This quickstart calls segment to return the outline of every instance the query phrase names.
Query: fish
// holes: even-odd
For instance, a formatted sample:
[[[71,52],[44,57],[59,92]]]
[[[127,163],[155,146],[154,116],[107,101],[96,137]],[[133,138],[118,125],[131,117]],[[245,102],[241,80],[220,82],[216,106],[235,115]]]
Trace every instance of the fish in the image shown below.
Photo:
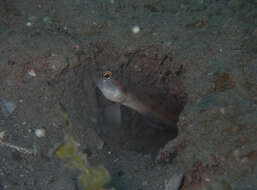
[[[150,96],[143,93],[136,92],[122,84],[120,80],[110,71],[102,71],[104,72],[96,71],[91,71],[92,79],[105,98],[111,101],[127,107],[139,113],[145,117],[149,121],[154,124],[155,127],[161,129],[177,129],[176,124],[178,121],[178,114],[174,112],[169,111],[167,108],[160,104],[156,101]]]
[[[165,180],[164,189],[167,190],[177,190],[181,189],[184,178],[184,171],[180,170],[182,171],[173,171],[173,174],[169,180]]]

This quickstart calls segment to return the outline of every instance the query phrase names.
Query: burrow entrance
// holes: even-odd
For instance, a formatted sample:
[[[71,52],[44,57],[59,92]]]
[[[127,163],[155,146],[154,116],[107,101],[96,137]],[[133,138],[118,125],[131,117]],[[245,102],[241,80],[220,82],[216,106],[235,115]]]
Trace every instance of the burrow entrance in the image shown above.
[[[122,105],[121,110],[122,122],[121,126],[110,125],[104,121],[103,117],[104,109],[114,103],[105,98],[97,87],[93,83],[93,89],[87,89],[89,85],[85,84],[85,80],[89,82],[90,68],[95,67],[102,70],[111,70],[118,78],[122,84],[132,88],[136,91],[149,95],[160,104],[167,107],[171,111],[179,116],[185,103],[186,97],[183,87],[183,75],[185,71],[183,63],[175,58],[172,51],[164,51],[160,46],[153,46],[141,48],[130,51],[122,52],[106,43],[102,43],[94,46],[93,50],[90,56],[86,53],[80,52],[79,59],[80,63],[85,64],[84,80],[84,89],[94,91],[95,98],[94,103],[97,111],[97,130],[99,135],[103,140],[106,147],[112,151],[119,151],[121,150],[134,151],[145,154],[155,154],[169,141],[177,137],[178,131],[176,130],[165,131],[152,127],[144,117],[135,111]]]

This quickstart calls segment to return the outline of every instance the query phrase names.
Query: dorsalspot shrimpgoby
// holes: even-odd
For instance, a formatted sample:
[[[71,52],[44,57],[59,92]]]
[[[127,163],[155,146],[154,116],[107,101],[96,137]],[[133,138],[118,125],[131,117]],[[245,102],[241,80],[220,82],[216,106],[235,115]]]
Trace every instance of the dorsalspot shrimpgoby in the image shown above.
[[[92,71],[92,78],[96,85],[100,90],[104,96],[108,99],[113,102],[119,103],[134,110],[138,112],[147,118],[151,121],[158,125],[157,127],[161,129],[176,129],[176,124],[178,120],[178,114],[169,111],[151,98],[151,97],[144,94],[143,93],[139,94],[124,86],[118,79],[114,77],[111,71],[100,72]]]

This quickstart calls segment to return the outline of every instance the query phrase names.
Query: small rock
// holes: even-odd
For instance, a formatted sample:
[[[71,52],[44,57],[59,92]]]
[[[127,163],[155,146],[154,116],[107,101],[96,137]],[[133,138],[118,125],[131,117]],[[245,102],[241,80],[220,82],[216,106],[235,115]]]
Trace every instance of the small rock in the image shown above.
[[[98,149],[96,150],[102,150],[104,145],[104,143],[101,139],[98,143],[96,148]]]
[[[132,26],[132,31],[134,34],[138,34],[140,31],[140,27],[138,26],[134,26],[133,28]]]
[[[142,71],[142,68],[137,65],[134,66],[135,71],[140,72]]]
[[[5,135],[5,131],[1,131],[0,134],[0,139],[3,139]]]
[[[32,22],[28,21],[28,23],[27,21],[25,25],[28,27],[31,27],[32,26]]]
[[[45,132],[46,134],[45,129],[36,129],[35,131],[35,135],[40,138],[43,137],[45,137]]]
[[[9,117],[15,110],[16,109],[16,105],[14,103],[3,98],[0,98],[0,108],[2,111],[5,117]]]
[[[145,185],[143,186],[148,185],[148,181],[146,180],[144,181],[143,181],[142,185]]]
[[[32,69],[28,71],[28,75],[32,77],[36,77],[36,72]]]
[[[220,111],[224,116],[225,112],[225,108],[220,108],[219,112]]]

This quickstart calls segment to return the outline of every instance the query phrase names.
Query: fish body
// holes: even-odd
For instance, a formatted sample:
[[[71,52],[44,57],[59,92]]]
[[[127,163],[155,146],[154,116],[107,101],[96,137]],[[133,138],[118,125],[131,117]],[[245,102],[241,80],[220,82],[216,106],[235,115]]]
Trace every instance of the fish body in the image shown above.
[[[120,81],[114,77],[110,71],[104,72],[93,72],[92,78],[95,83],[105,97],[110,100],[130,108],[138,112],[152,121],[153,121],[161,126],[160,128],[171,128],[175,128],[178,120],[178,114],[173,113],[169,111],[151,98],[151,97],[144,94],[138,94],[122,85]]]

